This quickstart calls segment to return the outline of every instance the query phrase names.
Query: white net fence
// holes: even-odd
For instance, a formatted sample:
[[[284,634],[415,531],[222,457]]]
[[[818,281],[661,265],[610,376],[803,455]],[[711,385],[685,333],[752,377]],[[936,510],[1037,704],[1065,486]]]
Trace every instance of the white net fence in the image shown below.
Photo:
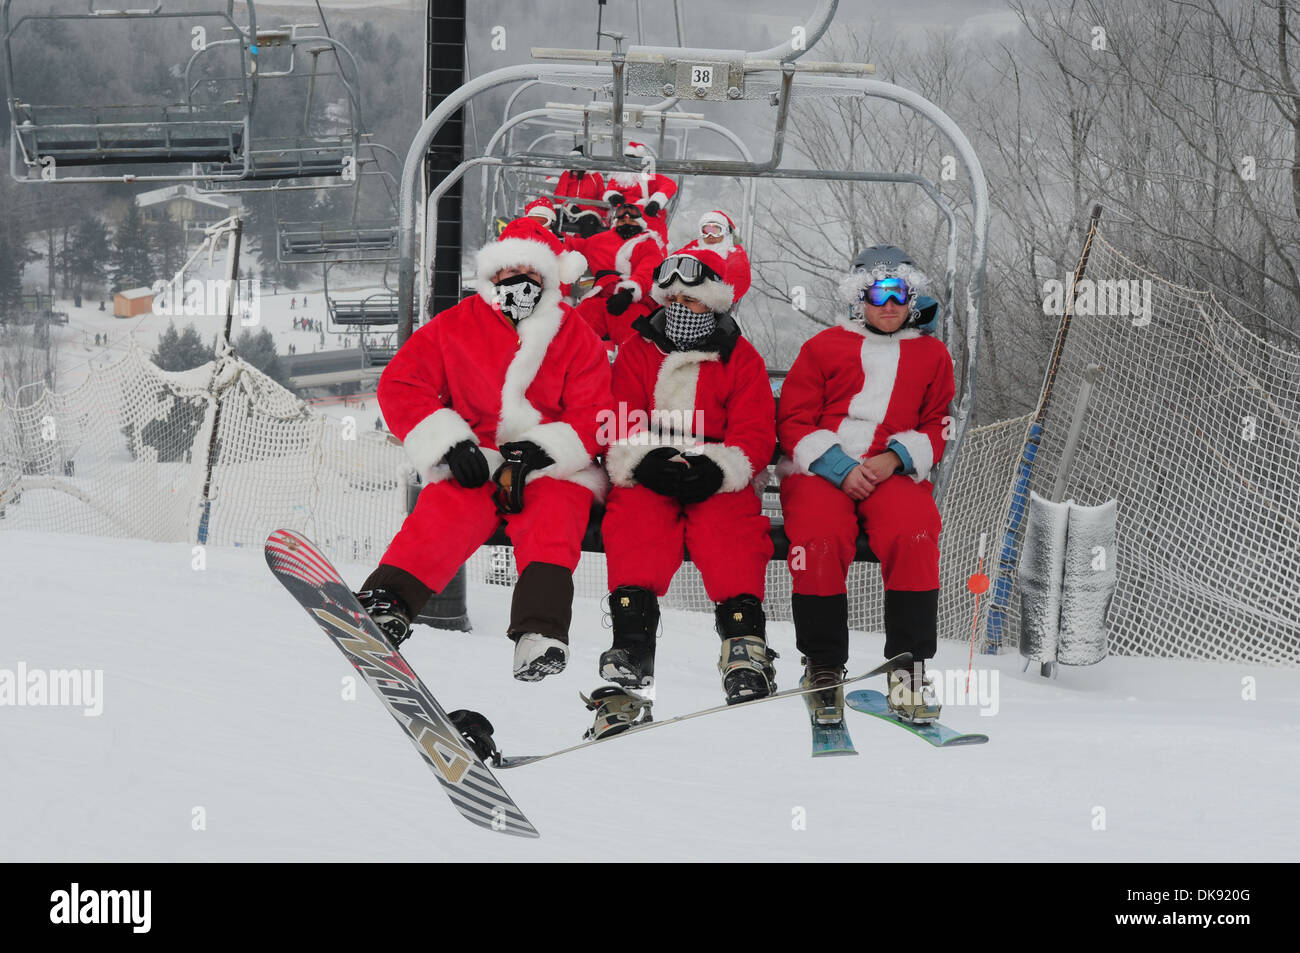
[[[1174,286],[1146,273],[1098,238],[1088,268],[1089,279],[1150,287],[1150,320],[1140,315],[1074,315],[1043,423],[1043,436],[1028,485],[1046,497],[1053,488],[1084,368],[1102,365],[1065,496],[1085,505],[1119,500],[1118,590],[1109,620],[1112,653],[1294,664],[1300,661],[1300,350],[1267,342],[1243,327],[1209,295]],[[255,547],[277,526],[304,531],[335,558],[375,564],[406,515],[406,466],[403,451],[386,437],[316,413],[250,366],[232,361],[214,381],[212,365],[180,374],[162,372],[136,351],[67,393],[39,393],[0,408],[0,527]],[[950,639],[990,638],[990,613],[1001,619],[999,648],[1014,646],[1019,626],[1014,567],[1023,525],[1008,533],[1008,516],[1022,501],[1016,478],[1030,416],[969,430],[948,486],[941,541],[940,635]],[[850,573],[851,625],[858,630],[880,630],[883,592],[877,565],[859,562]],[[515,577],[511,551],[484,546],[466,566],[469,580],[512,585]],[[664,603],[675,608],[712,611],[697,570],[688,563],[678,575]],[[766,598],[770,618],[790,619],[790,578],[784,564],[769,565]],[[596,598],[607,592],[604,557],[588,553],[575,576],[577,593]],[[984,571],[996,581],[976,617],[966,580],[977,569],[980,534],[988,536]]]
[[[1271,343],[1244,327],[1212,295],[1174,285],[1144,270],[1098,236],[1094,241],[1086,272],[1095,293],[1091,309],[1082,305],[1072,319],[1043,423],[1043,436],[1028,486],[1043,496],[1051,494],[1086,367],[1101,365],[1064,495],[1086,505],[1118,500],[1117,592],[1108,619],[1111,653],[1294,665],[1300,662],[1300,348],[1293,337]],[[1013,644],[1019,627],[1014,575],[1004,567],[1003,582],[1011,584],[1004,635]],[[1017,553],[1023,525],[1011,537]],[[1004,515],[1013,500],[1004,496]]]
[[[287,391],[242,361],[228,364],[214,383],[212,364],[183,373],[161,372],[136,350],[115,365],[94,371],[82,385],[65,393],[42,392],[16,406],[0,406],[0,529],[22,529],[259,547],[272,529],[283,526],[307,533],[336,558],[377,559],[405,516],[404,456],[401,448],[374,432],[359,432],[345,422],[315,415]]]

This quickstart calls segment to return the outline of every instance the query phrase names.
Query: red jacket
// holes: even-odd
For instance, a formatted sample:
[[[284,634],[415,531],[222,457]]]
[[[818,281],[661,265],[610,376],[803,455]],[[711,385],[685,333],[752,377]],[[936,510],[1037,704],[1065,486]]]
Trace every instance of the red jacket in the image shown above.
[[[913,481],[926,480],[945,449],[949,407],[954,395],[953,362],[945,345],[938,339],[910,328],[885,337],[845,321],[805,341],[782,386],[777,417],[777,433],[784,452],[792,459],[783,461],[778,473],[811,473],[810,465],[836,443],[851,457],[863,459],[883,452],[892,440],[904,447],[914,466]]]
[[[567,238],[567,246],[583,254],[596,281],[591,292],[584,297],[600,296],[607,297],[617,291],[626,289],[631,291],[634,303],[649,297],[654,270],[664,258],[664,250],[657,233],[647,228],[629,239],[622,239],[612,228],[585,239],[573,234]]]
[[[602,199],[606,190],[605,182],[599,172],[588,172],[575,174],[570,171],[564,171],[559,177],[554,187],[554,195],[561,196],[588,199]],[[580,205],[581,208],[604,212],[603,208],[596,206]]]
[[[664,350],[669,346],[663,335],[662,310],[636,323],[637,333],[622,343],[613,367],[613,390],[618,431],[607,433],[606,465],[611,481],[618,486],[637,485],[631,473],[644,456],[656,447],[671,445],[701,453],[716,462],[723,472],[722,493],[751,488],[756,476],[764,476],[775,447],[775,404],[764,360],[740,332],[731,316],[721,315],[718,328],[697,351]]]
[[[435,316],[408,339],[382,373],[377,394],[386,423],[402,441],[409,457],[427,483],[448,478],[450,470],[441,460],[449,448],[468,438],[482,447],[494,472],[501,460],[497,447],[511,440],[529,440],[541,446],[556,462],[530,476],[550,476],[580,483],[602,497],[606,486],[604,474],[591,460],[601,449],[597,442],[598,427],[610,402],[610,373],[607,353],[583,320],[548,287],[532,313],[515,327],[480,291]]]

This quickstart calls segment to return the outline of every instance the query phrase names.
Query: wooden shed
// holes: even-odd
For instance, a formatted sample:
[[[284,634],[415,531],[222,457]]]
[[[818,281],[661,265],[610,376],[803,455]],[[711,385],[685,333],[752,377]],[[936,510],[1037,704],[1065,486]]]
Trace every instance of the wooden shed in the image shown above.
[[[143,287],[116,292],[114,296],[114,316],[118,318],[128,318],[150,313],[152,309],[154,297],[153,289],[148,287]]]

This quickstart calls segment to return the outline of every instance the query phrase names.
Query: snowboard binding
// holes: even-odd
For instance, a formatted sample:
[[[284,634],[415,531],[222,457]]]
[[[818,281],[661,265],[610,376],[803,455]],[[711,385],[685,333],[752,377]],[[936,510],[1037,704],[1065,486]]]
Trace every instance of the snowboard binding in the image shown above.
[[[651,701],[620,686],[609,685],[598,688],[589,696],[579,694],[588,710],[596,712],[594,723],[583,735],[583,740],[597,740],[617,734],[637,725],[651,721]]]

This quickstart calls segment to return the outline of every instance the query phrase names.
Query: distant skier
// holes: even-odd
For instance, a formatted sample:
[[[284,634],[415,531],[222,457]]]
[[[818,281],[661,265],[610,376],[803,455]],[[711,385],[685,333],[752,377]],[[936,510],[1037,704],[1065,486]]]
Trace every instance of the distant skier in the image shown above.
[[[411,620],[497,528],[504,514],[519,571],[507,634],[515,643],[513,673],[518,680],[535,681],[566,667],[573,595],[573,579],[594,493],[603,497],[607,480],[594,461],[601,412],[609,406],[609,362],[587,324],[559,299],[559,283],[577,279],[586,263],[571,251],[558,257],[547,244],[532,239],[527,226],[510,223],[499,239],[477,252],[477,293],[435,316],[411,336],[385,368],[377,388],[381,414],[426,483],[416,504],[357,597],[396,645],[409,636]]]
[[[924,661],[936,654],[940,519],[928,477],[945,449],[946,414],[954,395],[953,361],[943,342],[927,333],[937,314],[938,303],[919,295],[928,281],[904,250],[888,245],[871,247],[860,253],[839,288],[849,306],[837,326],[820,332],[804,344],[783,383],[777,417],[778,438],[788,456],[780,465],[784,525],[791,545],[792,604],[796,643],[805,658],[804,687],[829,686],[842,679],[848,655],[848,606],[846,580],[861,523],[880,562],[884,586],[885,657],[909,651],[916,660],[915,669],[890,673],[890,708],[911,721],[933,721],[940,711],[932,688],[924,673]],[[836,721],[844,700],[842,687],[823,696],[826,721]]]
[[[606,463],[612,483],[602,528],[607,564],[614,643],[600,658],[600,676],[629,688],[647,687],[653,680],[659,597],[665,595],[687,547],[715,607],[716,629],[722,640],[719,668],[728,704],[764,697],[774,690],[773,654],[767,647],[763,607],[766,571],[773,549],[754,478],[765,473],[775,447],[775,406],[764,360],[729,315],[734,290],[722,279],[723,259],[709,250],[668,256],[656,270],[651,295],[662,307],[634,323],[634,334],[621,345],[613,370],[613,394],[623,434],[607,450]],[[636,696],[608,689],[591,696],[600,705],[595,736],[625,729],[639,709]]]

